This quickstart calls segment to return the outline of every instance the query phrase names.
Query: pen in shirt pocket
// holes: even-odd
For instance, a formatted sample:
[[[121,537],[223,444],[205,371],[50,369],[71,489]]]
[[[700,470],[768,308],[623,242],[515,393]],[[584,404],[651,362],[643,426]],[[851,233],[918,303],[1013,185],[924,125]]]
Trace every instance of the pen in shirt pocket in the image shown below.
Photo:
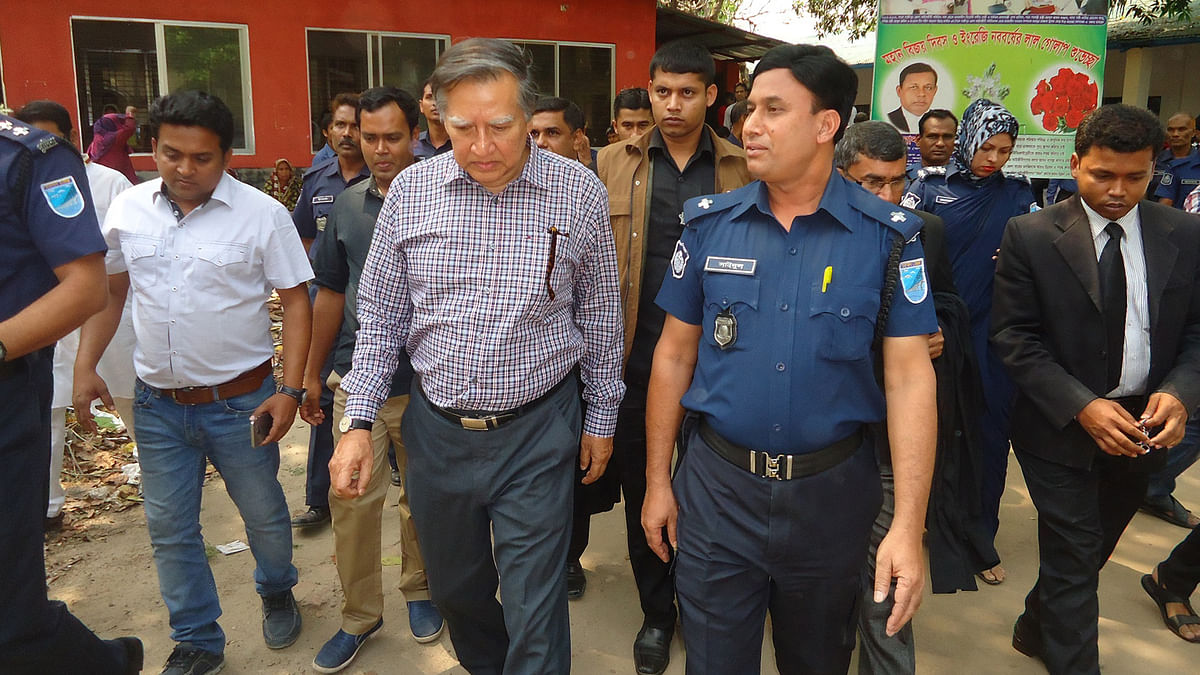
[[[827,266],[824,271],[821,292],[825,293],[832,280],[833,272],[833,266]]]

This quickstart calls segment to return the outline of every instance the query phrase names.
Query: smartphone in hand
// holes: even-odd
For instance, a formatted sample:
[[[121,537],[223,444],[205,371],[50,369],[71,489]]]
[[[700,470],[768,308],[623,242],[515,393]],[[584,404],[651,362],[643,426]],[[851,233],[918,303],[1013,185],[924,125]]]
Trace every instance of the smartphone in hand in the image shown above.
[[[251,439],[252,447],[258,447],[262,445],[269,434],[273,425],[273,416],[269,413],[264,413],[251,418]]]

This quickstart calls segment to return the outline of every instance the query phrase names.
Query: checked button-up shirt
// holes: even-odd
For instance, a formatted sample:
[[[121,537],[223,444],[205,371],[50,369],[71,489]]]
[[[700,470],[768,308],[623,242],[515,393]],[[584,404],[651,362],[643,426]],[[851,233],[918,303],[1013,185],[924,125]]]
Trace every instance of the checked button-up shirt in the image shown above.
[[[359,331],[351,370],[340,385],[348,394],[346,416],[372,421],[387,392],[400,349],[406,348],[426,396],[436,406],[473,411],[506,411],[538,398],[580,365],[586,404],[584,432],[598,437],[611,437],[624,387],[621,378],[623,329],[614,246],[604,186],[585,166],[529,144],[529,157],[520,175],[499,194],[491,193],[467,174],[449,152],[411,166],[394,180],[383,203],[358,291]]]

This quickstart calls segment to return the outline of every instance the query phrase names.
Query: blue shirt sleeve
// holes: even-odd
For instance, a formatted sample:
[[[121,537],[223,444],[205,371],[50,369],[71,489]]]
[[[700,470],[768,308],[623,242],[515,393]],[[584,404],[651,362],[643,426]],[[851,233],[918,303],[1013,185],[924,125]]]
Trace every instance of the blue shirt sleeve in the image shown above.
[[[696,227],[687,227],[676,245],[668,270],[656,298],[656,304],[665,311],[683,322],[693,325],[701,325],[703,318],[703,301],[700,247],[698,231]]]
[[[1154,194],[1154,198],[1161,199],[1165,198],[1172,200],[1174,205],[1179,206],[1180,199],[1178,187],[1180,182],[1177,172],[1172,166],[1168,165],[1164,172],[1157,189]]]
[[[301,239],[307,240],[316,239],[318,234],[317,226],[313,216],[311,203],[316,183],[316,180],[305,180],[295,208],[292,213],[293,222]]]
[[[34,153],[33,164],[25,199],[27,217],[31,239],[48,265],[53,268],[94,253],[107,251],[96,216],[84,165],[76,152],[67,146],[59,146],[42,155]]]
[[[928,334],[937,332],[938,326],[923,248],[919,237],[906,244],[899,262],[900,271],[899,277],[891,304],[885,333],[886,337],[903,337]]]

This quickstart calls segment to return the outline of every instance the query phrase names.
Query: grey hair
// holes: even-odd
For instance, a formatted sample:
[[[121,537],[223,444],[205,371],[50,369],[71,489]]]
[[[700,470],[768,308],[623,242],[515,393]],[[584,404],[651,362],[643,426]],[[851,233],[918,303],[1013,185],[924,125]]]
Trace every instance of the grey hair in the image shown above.
[[[491,38],[470,38],[455,44],[445,51],[439,59],[429,81],[439,111],[446,115],[446,93],[461,81],[489,81],[499,79],[504,72],[512,75],[517,79],[519,101],[527,119],[532,116],[538,96],[538,92],[532,76],[532,69],[528,57],[521,49],[509,41]]]
[[[904,158],[906,154],[906,144],[898,131],[886,122],[873,120],[859,123],[847,127],[841,140],[836,144],[834,152],[834,163],[837,168],[845,170],[860,161],[859,154],[866,158],[889,162]]]

